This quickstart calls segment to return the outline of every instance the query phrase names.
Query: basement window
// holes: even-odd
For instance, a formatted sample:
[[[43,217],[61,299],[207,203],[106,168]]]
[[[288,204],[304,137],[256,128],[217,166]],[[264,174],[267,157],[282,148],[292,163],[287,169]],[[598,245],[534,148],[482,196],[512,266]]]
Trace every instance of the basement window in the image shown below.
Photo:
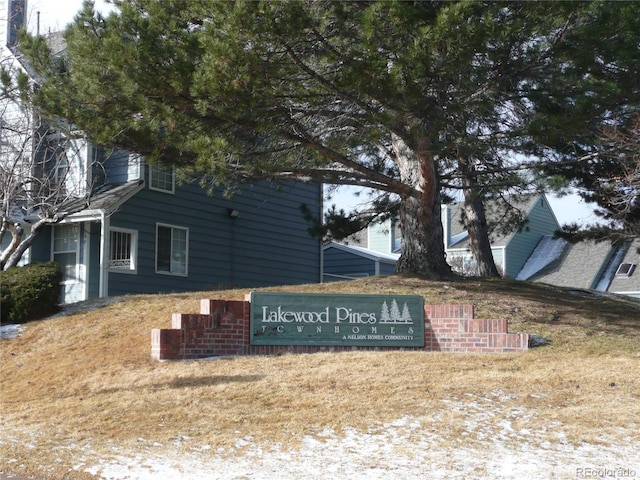
[[[631,263],[621,263],[616,272],[616,277],[630,277],[633,273],[635,269],[636,265]]]

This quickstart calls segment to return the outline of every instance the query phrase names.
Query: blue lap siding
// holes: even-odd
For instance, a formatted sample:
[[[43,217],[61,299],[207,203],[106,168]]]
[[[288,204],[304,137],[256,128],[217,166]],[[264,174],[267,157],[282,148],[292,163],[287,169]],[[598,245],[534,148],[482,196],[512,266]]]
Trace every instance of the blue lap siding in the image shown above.
[[[226,287],[256,287],[286,284],[315,283],[320,281],[320,239],[312,237],[307,231],[309,226],[302,217],[299,207],[303,202],[319,215],[321,208],[321,186],[296,183],[273,185],[265,183],[258,185],[246,185],[230,199],[225,198],[219,190],[210,195],[195,185],[176,186],[175,194],[159,192],[146,188],[129,200],[110,219],[110,228],[124,228],[138,231],[137,274],[109,272],[109,296],[134,292],[139,293],[204,290]],[[155,272],[156,248],[156,227],[158,223],[188,229],[188,272],[186,277]],[[229,210],[237,210],[238,217],[230,217]]]

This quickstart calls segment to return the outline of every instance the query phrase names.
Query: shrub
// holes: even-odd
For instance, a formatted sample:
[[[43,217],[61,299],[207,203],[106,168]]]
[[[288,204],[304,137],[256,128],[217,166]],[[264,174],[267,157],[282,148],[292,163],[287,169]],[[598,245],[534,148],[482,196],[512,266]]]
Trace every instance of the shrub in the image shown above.
[[[18,267],[0,272],[0,323],[20,323],[45,317],[56,312],[58,308],[58,301],[62,274],[58,265],[53,262],[48,262]]]

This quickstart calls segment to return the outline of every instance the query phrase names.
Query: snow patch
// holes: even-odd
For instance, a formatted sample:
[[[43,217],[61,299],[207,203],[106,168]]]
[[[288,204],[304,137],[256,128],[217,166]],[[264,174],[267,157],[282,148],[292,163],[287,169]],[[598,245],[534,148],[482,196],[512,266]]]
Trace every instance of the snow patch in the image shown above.
[[[21,325],[13,324],[6,325],[0,325],[0,340],[10,339],[18,337],[22,332],[23,328]]]
[[[538,480],[542,478],[577,478],[577,469],[599,465],[625,468],[640,475],[640,442],[621,432],[626,441],[608,444],[571,443],[559,422],[545,423],[534,408],[517,405],[518,397],[496,389],[484,396],[469,395],[464,398],[452,397],[443,400],[447,411],[462,415],[463,430],[458,438],[450,438],[443,411],[418,417],[406,416],[383,423],[364,432],[351,428],[345,429],[342,434],[326,429],[313,436],[305,436],[297,450],[286,450],[280,445],[256,445],[251,436],[239,434],[235,446],[224,452],[213,452],[209,446],[191,446],[190,450],[179,448],[166,452],[148,450],[144,453],[123,454],[120,450],[114,457],[90,466],[78,464],[78,468],[106,480],[154,480],[160,478],[179,480],[227,480],[245,478],[256,480],[297,480],[301,478],[367,480],[408,479],[467,479]],[[533,398],[545,398],[544,393]]]
[[[555,238],[550,235],[545,235],[540,241],[531,255],[517,276],[515,280],[527,280],[561,256],[568,242],[560,238]]]

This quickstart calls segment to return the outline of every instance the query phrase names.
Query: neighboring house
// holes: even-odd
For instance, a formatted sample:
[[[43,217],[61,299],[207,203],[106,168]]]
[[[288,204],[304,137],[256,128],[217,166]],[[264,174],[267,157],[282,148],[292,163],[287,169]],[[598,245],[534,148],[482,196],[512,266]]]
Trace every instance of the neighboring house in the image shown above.
[[[366,240],[366,248],[377,252],[399,254],[401,249],[402,241],[402,232],[396,220],[394,219],[388,219],[383,222],[377,222],[369,225],[367,229],[362,232],[366,232],[362,240]]]
[[[140,156],[123,151],[109,152],[80,137],[65,145],[65,162],[55,168],[66,168],[64,179],[73,194],[64,202],[59,223],[46,228],[24,257],[26,263],[54,260],[61,265],[64,274],[60,301],[67,303],[98,297],[127,294],[189,291],[230,287],[256,287],[285,284],[314,283],[321,281],[322,239],[311,237],[299,206],[304,203],[319,218],[322,211],[322,185],[291,182],[276,185],[265,182],[242,185],[232,198],[225,198],[221,187],[208,194],[196,184],[177,184],[174,169],[150,166]],[[0,0],[0,18],[17,6],[24,6],[24,0]],[[15,31],[5,25],[0,31],[3,43]],[[25,214],[25,230],[33,219]]]
[[[356,246],[342,244],[334,242],[330,242],[323,247],[323,282],[343,280],[380,275],[390,275],[395,272],[395,268],[399,255],[382,253]]]
[[[612,246],[609,242],[582,241],[574,244],[562,239],[545,235],[516,279],[543,283],[563,287],[595,290],[640,298],[640,272],[636,270],[640,260],[640,239],[636,239]]]
[[[545,195],[526,195],[521,198],[518,207],[522,213],[524,222],[521,228],[506,234],[500,234],[494,230],[490,235],[492,250],[496,266],[506,276],[512,278],[516,276],[543,236],[552,234],[560,228],[554,213],[550,207]],[[462,204],[442,205],[442,218],[445,248],[448,262],[458,271],[473,272],[473,261],[468,236],[462,221]],[[399,227],[394,220],[387,221],[369,226],[365,235],[350,237],[347,243],[382,253],[400,253],[402,238]],[[490,222],[496,223],[502,213],[488,205],[487,216]]]
[[[523,224],[505,235],[490,227],[490,242],[495,264],[504,277],[515,278],[543,236],[552,234],[561,229],[545,195],[522,195],[516,205],[522,214]],[[443,207],[443,221],[445,244],[448,262],[459,270],[473,272],[473,261],[468,236],[462,221],[462,204],[456,204]],[[493,204],[489,203],[486,208],[486,214],[489,223],[497,224],[502,214]]]
[[[506,235],[491,234],[492,250],[496,264],[508,277],[526,281],[539,282],[568,288],[589,289],[640,298],[640,239],[635,239],[613,246],[608,242],[585,241],[574,244],[553,235],[560,227],[544,195],[523,197],[520,206],[525,222],[521,228]],[[371,265],[378,255],[391,261],[399,250],[402,241],[397,224],[389,220],[383,223],[373,225],[347,240],[348,245],[334,244],[326,245],[324,263],[326,272],[336,276],[350,276],[350,271],[355,271],[354,265],[362,264],[367,257]],[[472,270],[472,260],[467,235],[461,220],[461,204],[442,206],[442,217],[447,259],[458,270]],[[496,219],[499,213],[488,206],[487,215],[489,219]],[[342,255],[335,253],[327,255],[327,249],[340,250]],[[359,254],[358,261],[353,260]],[[361,252],[368,252],[366,257]]]

